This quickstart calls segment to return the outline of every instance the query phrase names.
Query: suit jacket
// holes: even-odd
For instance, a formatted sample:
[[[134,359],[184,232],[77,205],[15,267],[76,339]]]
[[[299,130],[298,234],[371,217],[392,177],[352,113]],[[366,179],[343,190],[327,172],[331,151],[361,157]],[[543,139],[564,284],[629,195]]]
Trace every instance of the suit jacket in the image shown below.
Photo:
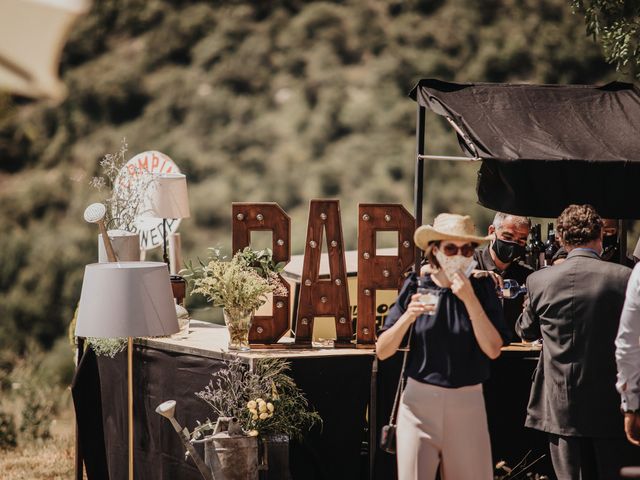
[[[565,262],[533,273],[527,279],[529,300],[516,324],[516,330],[523,340],[532,341],[538,338],[543,338],[543,347],[533,381],[525,425],[532,428],[561,435],[597,437],[624,437],[622,416],[619,409],[619,400],[615,386],[616,381],[615,342],[620,316],[624,302],[626,286],[632,270],[627,267],[602,261],[592,250],[572,250]]]

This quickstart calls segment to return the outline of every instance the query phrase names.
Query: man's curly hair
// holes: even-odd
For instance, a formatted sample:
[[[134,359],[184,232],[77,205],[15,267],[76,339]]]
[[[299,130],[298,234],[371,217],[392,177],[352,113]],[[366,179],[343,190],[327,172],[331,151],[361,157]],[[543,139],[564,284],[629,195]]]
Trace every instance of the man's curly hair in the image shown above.
[[[564,245],[573,246],[583,245],[600,237],[603,224],[601,217],[596,211],[593,206],[587,204],[583,205],[576,205],[574,204],[567,207],[557,219],[557,229]]]

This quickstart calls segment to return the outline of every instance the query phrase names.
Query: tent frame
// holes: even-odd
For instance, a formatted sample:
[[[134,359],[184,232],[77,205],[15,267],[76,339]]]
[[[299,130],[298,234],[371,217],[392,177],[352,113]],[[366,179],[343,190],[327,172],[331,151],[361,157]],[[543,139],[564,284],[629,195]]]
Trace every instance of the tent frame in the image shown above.
[[[426,110],[426,108],[417,103],[416,128],[416,155],[414,185],[414,215],[416,224],[416,228],[423,224],[424,176],[424,164],[425,160],[438,160],[472,162],[482,161],[482,158],[478,156],[476,147],[471,140],[449,116],[444,117],[464,142],[465,145],[474,156],[470,157],[457,156],[429,155],[425,154]],[[627,247],[627,225],[625,220],[619,220],[618,233],[620,248],[620,261],[622,264],[628,254]],[[420,268],[421,258],[420,249],[416,246],[416,251],[414,267],[414,271],[419,272]]]

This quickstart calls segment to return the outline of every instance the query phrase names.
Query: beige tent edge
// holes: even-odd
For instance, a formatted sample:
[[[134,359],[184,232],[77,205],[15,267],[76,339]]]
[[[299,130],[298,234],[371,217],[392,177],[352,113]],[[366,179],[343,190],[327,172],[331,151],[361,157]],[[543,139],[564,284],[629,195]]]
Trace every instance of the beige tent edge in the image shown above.
[[[66,96],[66,89],[58,77],[58,66],[64,44],[73,24],[77,17],[87,12],[90,5],[89,0],[1,0],[0,5],[0,91],[37,98],[49,98],[59,101]]]

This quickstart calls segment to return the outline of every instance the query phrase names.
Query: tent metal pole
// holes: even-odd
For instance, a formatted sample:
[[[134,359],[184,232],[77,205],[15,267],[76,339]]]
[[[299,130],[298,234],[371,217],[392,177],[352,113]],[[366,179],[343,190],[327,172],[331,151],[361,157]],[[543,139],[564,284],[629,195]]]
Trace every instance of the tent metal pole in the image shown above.
[[[425,132],[426,108],[422,106],[418,105],[417,114],[416,137],[416,159],[415,172],[414,195],[414,212],[416,228],[422,224],[422,218],[424,175]],[[415,250],[416,254],[415,257],[414,270],[419,275],[421,259],[421,252],[416,245]]]
[[[439,160],[460,161],[473,162],[482,160],[482,158],[478,157],[451,156],[437,155],[419,155],[418,158],[425,160]]]
[[[618,234],[619,242],[619,263],[626,266],[627,254],[628,256],[627,233],[627,221],[623,219],[620,219],[618,225],[619,236]]]

